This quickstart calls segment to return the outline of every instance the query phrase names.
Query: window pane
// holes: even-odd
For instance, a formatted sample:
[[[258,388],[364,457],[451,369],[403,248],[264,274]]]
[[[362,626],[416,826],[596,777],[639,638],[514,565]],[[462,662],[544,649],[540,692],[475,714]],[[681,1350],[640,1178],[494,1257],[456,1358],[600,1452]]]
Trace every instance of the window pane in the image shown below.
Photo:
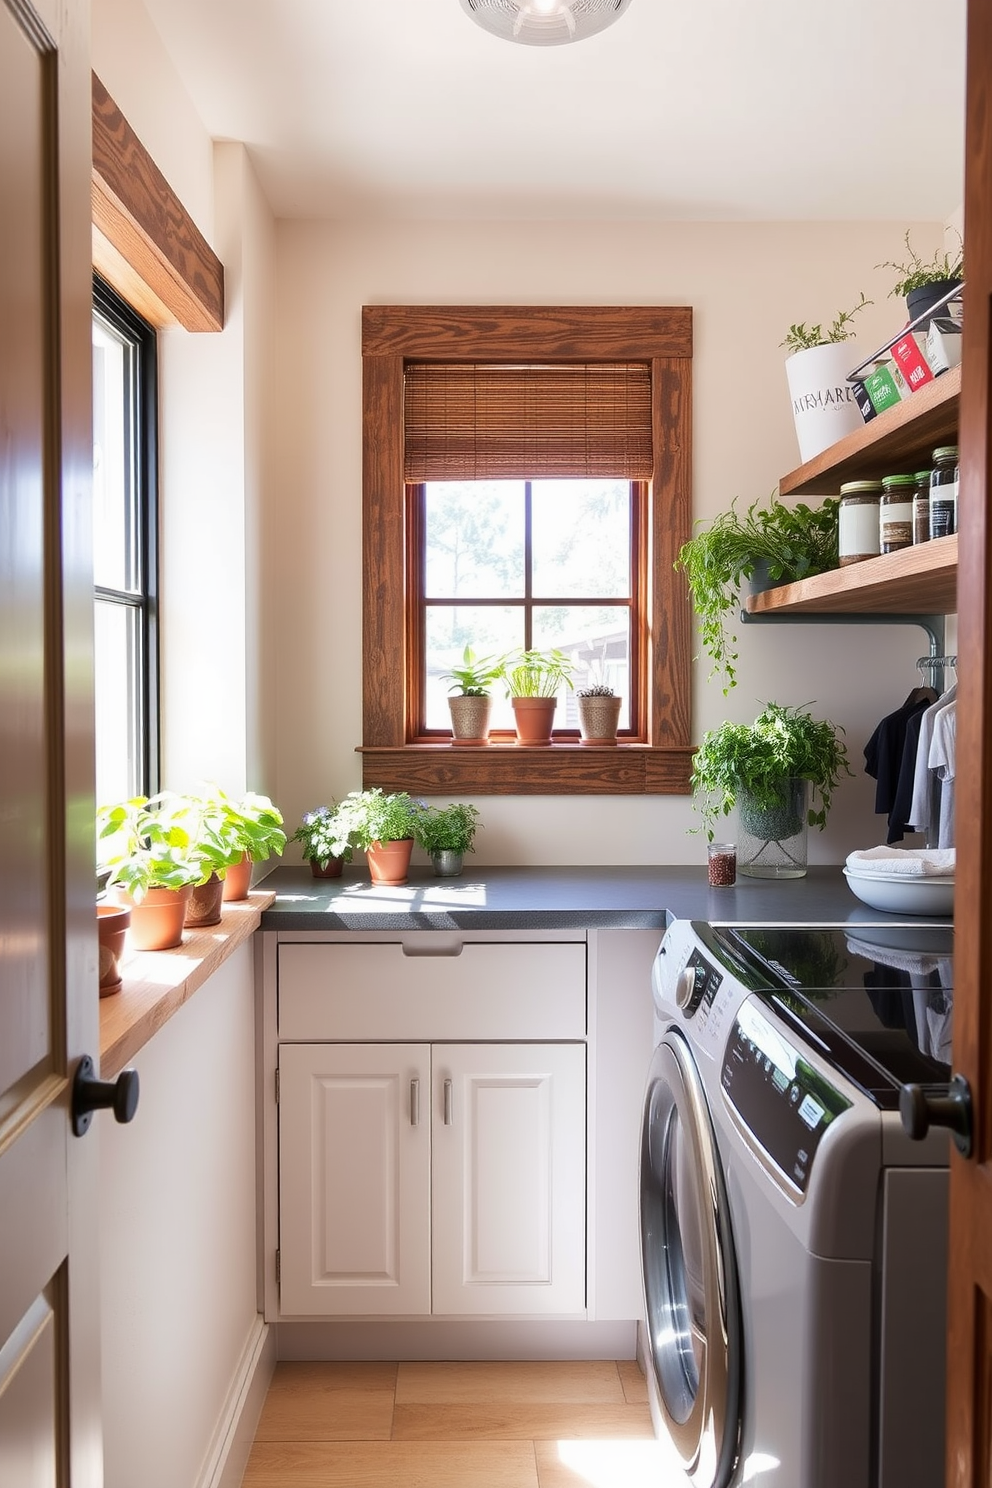
[[[609,685],[623,701],[618,728],[629,728],[630,628],[630,611],[625,607],[534,607],[534,647],[541,650],[557,647],[572,660],[575,666],[572,678],[574,690],[597,684]],[[578,714],[574,691],[560,695],[555,728],[578,728]]]
[[[524,482],[431,482],[426,487],[426,593],[427,597],[474,598],[520,597],[524,590]]]
[[[498,658],[523,646],[524,634],[523,609],[511,607],[427,607],[425,622],[426,648],[426,727],[430,729],[450,729],[450,712],[447,705],[450,683],[441,680],[442,675],[461,663],[465,645],[470,645],[478,658],[492,657]],[[512,709],[504,697],[503,685],[498,683],[491,687],[493,706],[490,722],[491,729],[514,728]]]
[[[98,805],[129,799],[143,791],[138,764],[138,742],[140,735],[138,680],[139,675],[138,612],[133,606],[98,600],[95,604],[95,667],[96,797]]]
[[[631,590],[630,555],[631,486],[627,481],[553,480],[532,483],[533,576],[532,581],[534,596],[629,597]]]
[[[98,586],[134,592],[138,583],[134,526],[131,508],[133,443],[131,423],[133,404],[133,354],[131,346],[99,319],[93,318],[93,426],[94,448],[93,493],[94,550],[94,580]]]

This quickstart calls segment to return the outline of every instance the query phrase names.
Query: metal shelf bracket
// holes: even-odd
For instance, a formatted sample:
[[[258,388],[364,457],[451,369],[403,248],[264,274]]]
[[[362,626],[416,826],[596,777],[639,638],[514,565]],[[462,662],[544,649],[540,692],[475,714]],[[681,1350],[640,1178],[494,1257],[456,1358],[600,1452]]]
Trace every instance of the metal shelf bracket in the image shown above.
[[[739,614],[741,623],[747,625],[789,624],[864,625],[911,625],[921,627],[929,637],[929,657],[936,658],[943,657],[945,640],[945,618],[943,614],[831,613],[808,612],[800,613],[752,613],[742,609]],[[938,693],[943,691],[943,667],[935,662],[931,667],[931,682]]]

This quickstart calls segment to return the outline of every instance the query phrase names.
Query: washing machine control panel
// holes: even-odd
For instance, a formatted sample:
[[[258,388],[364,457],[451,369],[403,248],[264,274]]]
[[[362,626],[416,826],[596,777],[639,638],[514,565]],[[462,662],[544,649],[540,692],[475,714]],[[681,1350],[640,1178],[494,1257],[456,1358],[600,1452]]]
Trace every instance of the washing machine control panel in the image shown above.
[[[675,1001],[686,1017],[692,1017],[703,1003],[710,1007],[722,980],[719,970],[707,962],[698,949],[691,954],[687,963],[677,975],[675,987]]]

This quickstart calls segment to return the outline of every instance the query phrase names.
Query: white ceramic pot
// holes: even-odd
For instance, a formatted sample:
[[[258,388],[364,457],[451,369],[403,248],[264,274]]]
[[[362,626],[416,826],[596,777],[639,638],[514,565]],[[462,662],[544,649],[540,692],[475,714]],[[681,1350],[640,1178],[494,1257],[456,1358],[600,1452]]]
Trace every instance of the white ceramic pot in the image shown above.
[[[845,435],[863,427],[863,420],[846,375],[862,360],[855,344],[851,340],[804,349],[787,358],[785,366],[802,464],[813,458]]]

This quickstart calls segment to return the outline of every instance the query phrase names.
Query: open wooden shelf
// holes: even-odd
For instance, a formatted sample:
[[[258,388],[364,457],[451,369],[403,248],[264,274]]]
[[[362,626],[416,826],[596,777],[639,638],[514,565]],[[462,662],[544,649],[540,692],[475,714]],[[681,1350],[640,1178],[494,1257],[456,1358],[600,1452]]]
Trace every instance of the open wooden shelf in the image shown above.
[[[747,598],[746,609],[751,614],[791,613],[946,614],[956,611],[958,535],[952,535],[823,573],[793,584],[771,589]]]
[[[909,473],[930,467],[933,447],[957,442],[958,409],[962,370],[958,366],[950,370],[779,480],[780,495],[799,494],[839,495],[840,483],[860,479],[876,479],[886,474]]]

